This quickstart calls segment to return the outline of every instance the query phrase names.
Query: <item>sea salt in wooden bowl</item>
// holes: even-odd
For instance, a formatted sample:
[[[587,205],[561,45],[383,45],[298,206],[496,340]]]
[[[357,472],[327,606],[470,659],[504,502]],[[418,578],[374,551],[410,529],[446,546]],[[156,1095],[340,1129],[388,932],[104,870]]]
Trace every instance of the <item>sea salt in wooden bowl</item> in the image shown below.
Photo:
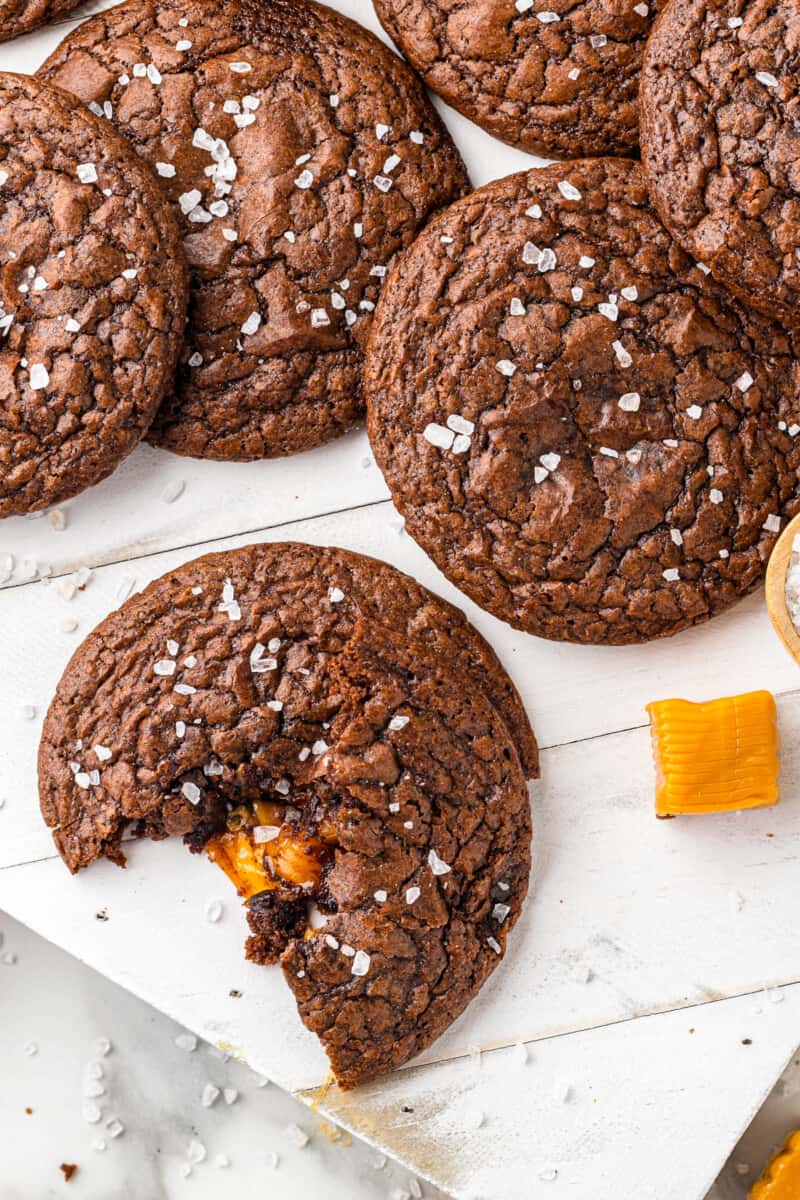
[[[796,661],[800,663],[800,632],[794,623],[787,598],[787,579],[790,569],[796,585],[793,589],[797,597],[796,620],[800,627],[800,514],[789,522],[777,542],[769,560],[766,577],[766,603],[772,623],[785,647]]]

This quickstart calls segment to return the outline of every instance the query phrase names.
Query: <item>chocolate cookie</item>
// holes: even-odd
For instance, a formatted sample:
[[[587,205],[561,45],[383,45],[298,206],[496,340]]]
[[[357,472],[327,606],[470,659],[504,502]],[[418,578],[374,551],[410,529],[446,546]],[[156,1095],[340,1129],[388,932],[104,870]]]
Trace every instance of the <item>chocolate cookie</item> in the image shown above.
[[[365,651],[358,638],[337,663],[333,680],[344,700],[331,729],[331,746],[316,773],[330,790],[320,829],[330,820],[335,856],[320,903],[332,916],[315,938],[293,937],[280,961],[305,1025],[321,1038],[340,1086],[349,1088],[400,1066],[427,1047],[460,1015],[505,953],[506,937],[518,918],[527,891],[530,868],[530,807],[517,755],[496,709],[447,663],[413,646],[381,642]]]
[[[642,155],[651,195],[663,222],[689,253],[709,266],[717,279],[752,306],[791,325],[800,325],[800,84],[797,74],[800,43],[800,9],[795,0],[777,0],[769,4],[752,0],[673,0],[655,26],[645,57],[642,90]]]
[[[394,268],[376,314],[367,360],[368,426],[373,448],[409,530],[446,574],[478,603],[518,628],[551,638],[597,643],[641,641],[667,635],[712,616],[751,589],[761,577],[783,519],[800,509],[800,365],[788,332],[728,298],[675,244],[650,210],[641,169],[630,161],[607,159],[562,164],[497,181],[461,201],[433,222]]]
[[[143,437],[170,383],[183,336],[187,287],[186,269],[177,224],[150,171],[119,134],[66,93],[24,76],[0,74],[0,512],[0,517],[32,511],[63,501],[106,477]]]
[[[429,86],[463,114],[494,135],[522,149],[551,157],[631,153],[638,144],[638,93],[640,62],[656,6],[652,1],[612,6],[603,0],[590,0],[573,7],[561,1],[548,9],[543,0],[374,0],[376,11],[385,28]]]
[[[524,898],[529,870],[530,815],[519,751],[531,775],[537,771],[536,744],[514,688],[487,644],[457,611],[390,566],[346,551],[277,543],[203,557],[156,581],[105,620],[78,650],[64,674],[44,724],[39,760],[41,808],[63,858],[73,872],[102,855],[122,864],[122,832],[156,839],[180,834],[193,850],[207,849],[248,900],[249,957],[264,964],[280,958],[305,1022],[322,1037],[341,1083],[348,1086],[399,1064],[428,1044],[459,1013],[495,965]],[[308,935],[308,905],[311,900],[331,918],[325,931]]]
[[[76,7],[81,0],[0,0],[0,42],[6,41],[63,17]]]
[[[162,410],[149,439],[176,452],[199,457],[242,460],[288,454],[322,443],[342,433],[363,415],[362,386],[363,350],[383,277],[395,253],[410,243],[429,215],[464,192],[468,182],[459,156],[414,74],[370,33],[325,7],[299,0],[166,0],[132,0],[84,22],[49,58],[39,72],[107,114],[159,173],[162,185],[179,210],[193,281],[186,349],[173,396]]]

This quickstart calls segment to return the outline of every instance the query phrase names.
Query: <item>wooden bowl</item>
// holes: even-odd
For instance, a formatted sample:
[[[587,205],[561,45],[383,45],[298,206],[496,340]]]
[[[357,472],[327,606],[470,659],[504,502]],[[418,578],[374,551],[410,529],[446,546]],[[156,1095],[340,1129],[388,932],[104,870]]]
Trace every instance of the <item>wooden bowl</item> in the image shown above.
[[[800,636],[794,626],[788,611],[785,599],[785,584],[795,536],[800,533],[800,514],[791,520],[781,534],[771,555],[767,568],[765,588],[767,608],[773,625],[785,647],[796,661],[800,663]]]

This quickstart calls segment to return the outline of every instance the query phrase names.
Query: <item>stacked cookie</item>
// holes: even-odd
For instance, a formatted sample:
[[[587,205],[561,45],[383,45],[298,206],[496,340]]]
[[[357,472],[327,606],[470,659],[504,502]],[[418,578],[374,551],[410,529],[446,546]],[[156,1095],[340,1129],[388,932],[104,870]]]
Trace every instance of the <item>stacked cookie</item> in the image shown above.
[[[397,252],[408,246],[428,216],[467,190],[462,161],[414,74],[374,36],[330,10],[299,0],[167,3],[132,0],[79,26],[40,69],[38,85],[9,78],[3,99],[5,162],[0,197],[0,254],[17,265],[5,275],[7,408],[0,409],[0,515],[29,511],[63,499],[103,477],[144,434],[154,443],[186,456],[242,460],[287,454],[320,444],[345,431],[364,413],[361,383],[363,350],[383,277]],[[166,318],[170,341],[159,350],[159,372],[149,371],[144,406],[138,384],[147,369],[146,340],[115,327],[137,287],[119,282],[112,270],[137,271],[144,256],[174,282],[163,296],[163,311],[143,320],[157,331]],[[49,149],[35,159],[27,144],[40,128],[15,104],[21,88],[40,98]],[[169,230],[156,245],[144,227],[137,247],[132,206],[136,198],[154,214],[168,213]],[[114,247],[113,210],[135,186],[123,234],[135,244]],[[131,176],[124,185],[93,165],[122,154]],[[53,336],[53,320],[81,319],[81,334]],[[126,435],[112,431],[107,376],[114,378],[114,403]],[[54,201],[91,208],[83,228]],[[114,288],[115,319],[96,293],[102,285]],[[37,364],[33,392],[20,364],[25,358]],[[43,187],[50,228],[45,236],[38,206]],[[106,359],[88,377],[85,357],[102,353]],[[190,275],[188,318],[184,331],[186,261]],[[80,98],[90,111],[59,95],[53,85]],[[72,147],[72,158],[56,159],[54,146]]]
[[[458,611],[388,565],[342,550],[281,544],[250,547],[193,561],[157,581],[105,620],[74,655],[47,715],[39,754],[42,811],[72,872],[103,856],[122,863],[122,834],[154,838],[181,835],[193,851],[207,848],[230,872],[249,901],[249,957],[261,963],[279,960],[306,1024],[321,1037],[339,1082],[348,1087],[401,1064],[430,1043],[460,1013],[499,961],[526,893],[530,862],[530,812],[524,777],[538,774],[537,745],[513,685],[488,645]],[[323,929],[308,937],[311,901],[328,919]]]
[[[341,1084],[349,1087],[408,1061],[455,1019],[499,962],[528,887],[531,828],[526,778],[538,775],[537,745],[516,690],[489,647],[459,612],[389,566],[342,551],[281,544],[203,558],[158,581],[97,627],[68,664],[44,724],[39,763],[41,810],[70,871],[104,857],[123,863],[122,838],[180,836],[227,871],[248,906],[248,957],[261,964],[280,962],[305,1023],[320,1036]],[[49,258],[41,268],[24,241],[10,278],[47,279],[48,297],[12,326],[21,369],[36,346],[30,382],[52,432],[29,452],[17,441],[6,457],[28,471],[32,491],[23,493],[18,472],[2,479],[8,513],[41,507],[94,481],[86,466],[103,446],[108,470],[140,437],[182,454],[238,460],[290,453],[328,440],[349,427],[363,411],[363,357],[383,279],[427,219],[468,190],[462,161],[414,74],[370,34],[329,10],[301,0],[128,2],[79,26],[40,69],[40,81],[7,82],[36,96],[51,143],[52,175],[16,169],[5,190],[7,253],[16,227],[16,192],[45,226]],[[140,420],[125,422],[112,460],[105,393],[83,385],[84,339],[103,335],[101,368],[122,386],[121,355],[138,350],[142,372],[162,313],[171,333]],[[136,169],[125,202],[87,136],[71,133],[63,110]],[[174,284],[156,302],[138,297],[147,266]],[[143,238],[147,213],[163,218],[171,240]],[[105,271],[114,300],[131,302],[118,315],[95,285]],[[134,251],[124,270],[100,237]],[[77,340],[50,340],[54,315]],[[21,404],[13,432],[32,424],[31,405]],[[128,333],[145,299],[152,319]],[[61,254],[65,228],[82,246]],[[60,489],[45,483],[64,460]],[[12,144],[21,159],[28,152],[21,132]],[[81,428],[78,445],[61,409]]]
[[[451,580],[495,615],[538,636],[604,644],[663,637],[712,616],[749,591],[761,578],[784,520],[800,511],[800,374],[797,362],[797,288],[800,285],[800,132],[795,65],[798,19],[795,5],[766,6],[744,0],[673,0],[660,15],[643,55],[641,113],[643,169],[630,159],[578,159],[501,180],[456,203],[424,230],[387,281],[372,332],[367,366],[370,441],[409,530]],[[542,120],[542,107],[500,106],[487,115],[490,95],[504,69],[489,67],[504,44],[499,30],[511,35],[531,78],[554,89],[564,62],[577,62],[594,36],[565,18],[521,2],[514,5],[376,0],[387,27],[420,66],[424,59],[426,78],[487,127],[520,143],[559,152],[558,126],[529,142],[532,114]],[[570,106],[558,110],[571,123],[577,122],[575,145],[596,150]]]

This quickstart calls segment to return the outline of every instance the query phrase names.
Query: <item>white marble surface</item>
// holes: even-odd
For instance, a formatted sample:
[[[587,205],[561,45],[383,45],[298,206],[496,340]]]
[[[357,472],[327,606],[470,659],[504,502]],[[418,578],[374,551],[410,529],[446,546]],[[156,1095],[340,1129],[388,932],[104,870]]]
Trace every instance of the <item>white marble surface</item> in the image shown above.
[[[175,1045],[181,1027],[0,912],[0,1168],[1,1200],[49,1200],[62,1197],[90,1200],[217,1200],[221,1195],[276,1200],[409,1200],[422,1194],[429,1200],[440,1195],[376,1152],[328,1126],[296,1100],[202,1041],[193,1052]],[[239,1093],[230,1105],[221,1093],[210,1108],[203,1107],[202,1096],[207,1084]],[[77,1164],[78,1170],[67,1185],[59,1168],[62,1162]],[[205,1160],[191,1165],[192,1144],[205,1149]],[[125,1128],[114,1138],[107,1124],[116,1120]],[[110,1052],[104,1056],[98,1044],[103,1037],[111,1042]],[[100,1121],[91,1121],[93,1104],[102,1111]],[[298,1145],[298,1128],[309,1138],[305,1146]],[[227,1156],[230,1166],[219,1165],[218,1155]]]
[[[0,1019],[2,1200],[44,1200],[70,1196],[87,1200],[218,1200],[220,1195],[269,1196],[270,1200],[410,1200],[419,1195],[435,1200],[443,1194],[419,1182],[381,1154],[341,1134],[287,1094],[202,1042],[192,1052],[175,1044],[182,1027],[0,913]],[[747,1189],[768,1156],[789,1130],[800,1126],[800,1058],[791,1065],[726,1165],[708,1200],[745,1200]],[[202,1105],[203,1090],[210,1084],[222,1091],[209,1108]],[[67,1185],[60,1170],[61,1162],[76,1163],[78,1171]],[[125,1128],[117,1137],[111,1135],[115,1119]],[[112,1045],[107,1055],[99,1043],[105,1037]],[[298,1128],[309,1140],[300,1147]]]

